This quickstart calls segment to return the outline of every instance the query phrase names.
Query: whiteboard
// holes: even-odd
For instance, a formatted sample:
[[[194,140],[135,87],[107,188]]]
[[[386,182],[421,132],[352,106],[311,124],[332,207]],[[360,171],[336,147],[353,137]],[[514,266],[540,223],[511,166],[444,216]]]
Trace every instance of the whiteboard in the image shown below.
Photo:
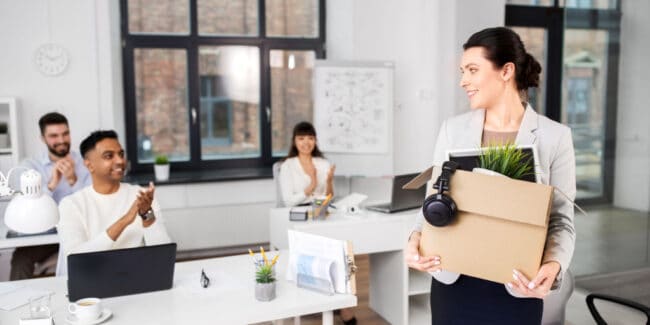
[[[337,174],[374,176],[391,174],[393,169],[392,146],[392,116],[394,104],[393,95],[393,76],[394,66],[392,62],[366,62],[317,60],[314,69],[314,125],[318,133],[318,146],[325,153],[328,159],[337,165]]]

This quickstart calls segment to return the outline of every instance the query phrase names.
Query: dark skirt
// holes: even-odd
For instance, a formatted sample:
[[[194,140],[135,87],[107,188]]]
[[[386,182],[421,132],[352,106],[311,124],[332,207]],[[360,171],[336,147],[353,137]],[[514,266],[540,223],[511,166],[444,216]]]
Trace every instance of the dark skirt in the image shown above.
[[[501,325],[510,324],[524,325],[541,323],[543,308],[543,300],[534,298],[515,298],[509,294],[503,284],[484,280],[468,276],[463,275],[453,284],[447,285],[432,279],[430,304],[431,308],[432,324],[436,325],[459,324],[497,324]]]

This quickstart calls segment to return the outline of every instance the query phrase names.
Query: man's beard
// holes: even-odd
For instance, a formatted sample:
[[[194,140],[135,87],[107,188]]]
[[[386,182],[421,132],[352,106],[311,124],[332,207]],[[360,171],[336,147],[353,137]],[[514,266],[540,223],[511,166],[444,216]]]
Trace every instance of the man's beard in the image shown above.
[[[48,149],[50,153],[60,158],[62,158],[68,155],[70,149],[70,145],[69,143],[65,143],[65,150],[59,151],[56,150],[55,147],[48,146]]]

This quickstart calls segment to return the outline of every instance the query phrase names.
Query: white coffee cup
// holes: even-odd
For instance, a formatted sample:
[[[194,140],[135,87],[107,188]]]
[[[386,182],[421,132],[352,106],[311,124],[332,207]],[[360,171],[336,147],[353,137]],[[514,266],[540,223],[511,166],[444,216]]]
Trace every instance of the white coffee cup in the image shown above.
[[[101,315],[102,310],[101,301],[99,298],[84,298],[72,303],[70,303],[68,309],[70,313],[76,316],[79,321],[90,321],[98,319]]]

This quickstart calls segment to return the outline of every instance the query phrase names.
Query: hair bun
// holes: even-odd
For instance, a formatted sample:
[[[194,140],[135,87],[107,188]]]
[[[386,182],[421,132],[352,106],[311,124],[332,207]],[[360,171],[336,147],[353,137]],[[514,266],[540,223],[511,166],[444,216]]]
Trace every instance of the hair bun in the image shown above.
[[[522,73],[518,76],[522,79],[517,83],[525,89],[531,87],[539,87],[539,76],[542,70],[540,63],[531,55],[528,53],[526,53],[522,67]]]

